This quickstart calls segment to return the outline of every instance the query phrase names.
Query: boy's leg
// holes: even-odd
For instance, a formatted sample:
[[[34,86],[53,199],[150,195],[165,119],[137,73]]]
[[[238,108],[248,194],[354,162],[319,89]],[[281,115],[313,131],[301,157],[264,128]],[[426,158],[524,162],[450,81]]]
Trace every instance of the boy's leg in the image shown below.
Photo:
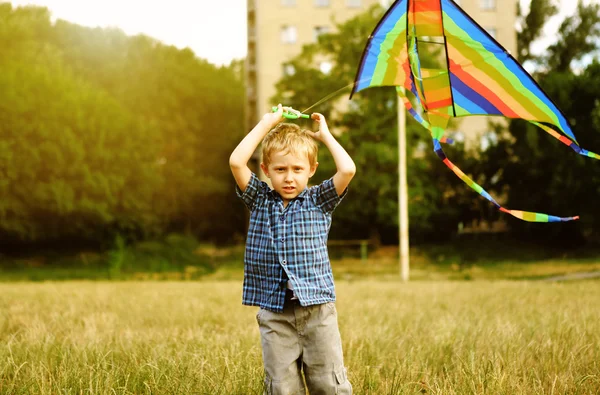
[[[303,352],[304,374],[310,395],[327,394],[352,394],[352,386],[348,380],[343,361],[342,345],[337,320],[337,313],[334,302],[307,307],[306,325],[301,333]]]
[[[284,313],[275,313],[261,308],[257,316],[261,338],[265,374],[265,394],[271,395],[288,394],[305,394],[305,388],[301,373],[301,346],[299,342],[294,313],[294,307],[286,302]]]

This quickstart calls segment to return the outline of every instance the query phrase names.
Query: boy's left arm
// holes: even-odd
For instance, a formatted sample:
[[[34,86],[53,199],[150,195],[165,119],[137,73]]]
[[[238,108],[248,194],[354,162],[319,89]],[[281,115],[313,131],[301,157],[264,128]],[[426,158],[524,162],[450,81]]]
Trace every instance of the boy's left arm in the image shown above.
[[[352,159],[330,132],[324,116],[318,113],[312,113],[311,118],[319,123],[319,131],[315,133],[310,132],[314,138],[324,143],[331,153],[334,159],[336,165],[337,171],[333,178],[333,182],[338,196],[342,194],[346,189],[356,172],[356,167]]]

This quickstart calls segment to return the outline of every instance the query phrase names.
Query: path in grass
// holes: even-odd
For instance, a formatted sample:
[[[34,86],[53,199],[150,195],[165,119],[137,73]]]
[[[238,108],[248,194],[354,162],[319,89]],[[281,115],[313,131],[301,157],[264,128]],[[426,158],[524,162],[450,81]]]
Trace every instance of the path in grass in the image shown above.
[[[585,280],[589,279],[600,278],[600,271],[596,271],[594,272],[587,272],[571,273],[563,275],[554,276],[543,279],[545,281],[558,281],[581,280]]]

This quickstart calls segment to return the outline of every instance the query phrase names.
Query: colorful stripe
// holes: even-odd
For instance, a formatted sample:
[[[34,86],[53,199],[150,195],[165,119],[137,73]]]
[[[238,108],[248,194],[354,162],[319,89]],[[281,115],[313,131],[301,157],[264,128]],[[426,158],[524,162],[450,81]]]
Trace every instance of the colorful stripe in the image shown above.
[[[451,0],[397,0],[391,6],[377,25],[366,45],[351,95],[369,87],[384,86],[404,87],[398,91],[410,114],[420,123],[431,132],[435,152],[458,177],[504,212],[526,221],[547,222],[573,220],[579,217],[560,217],[503,208],[480,186],[475,183],[447,159],[439,143],[446,141],[444,132],[451,116],[489,115],[525,119],[537,125],[558,140],[583,156],[600,159],[600,155],[580,148],[566,118],[528,73],[522,67],[502,46]],[[445,45],[446,63],[440,69],[429,69],[422,66],[418,49],[429,41],[434,45]],[[414,107],[404,92],[411,92],[414,96]]]

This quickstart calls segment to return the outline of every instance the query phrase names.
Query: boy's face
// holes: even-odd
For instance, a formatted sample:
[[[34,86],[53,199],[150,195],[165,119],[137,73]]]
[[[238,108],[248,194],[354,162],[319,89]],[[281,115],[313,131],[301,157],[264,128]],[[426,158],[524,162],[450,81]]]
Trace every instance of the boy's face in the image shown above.
[[[261,167],[266,176],[270,179],[274,190],[282,197],[285,206],[291,200],[300,194],[306,188],[309,178],[313,176],[317,168],[318,162],[312,168],[307,155],[296,156],[288,151],[278,151],[271,155],[269,166],[266,166],[261,162]]]

